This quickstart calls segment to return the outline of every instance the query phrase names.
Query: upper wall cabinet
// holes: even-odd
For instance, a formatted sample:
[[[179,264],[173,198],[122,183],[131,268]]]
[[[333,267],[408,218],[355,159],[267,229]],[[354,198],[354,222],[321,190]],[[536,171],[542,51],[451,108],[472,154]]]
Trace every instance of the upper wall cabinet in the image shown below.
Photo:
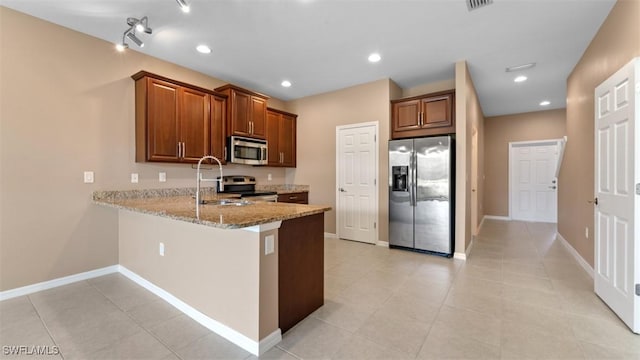
[[[227,136],[236,135],[262,139],[266,139],[267,100],[270,98],[264,95],[229,84],[220,87],[214,90],[218,92],[227,95]]]
[[[177,162],[196,163],[202,156],[213,155],[224,161],[226,96],[211,91],[142,71],[131,76],[135,80],[136,102],[136,161]]]
[[[297,115],[274,109],[268,108],[267,115],[266,130],[266,137],[268,148],[268,166],[296,167],[296,127]]]
[[[418,96],[410,98],[391,101],[392,108],[391,125],[391,138],[395,139],[435,135],[439,135],[455,133],[455,90],[448,91]]]

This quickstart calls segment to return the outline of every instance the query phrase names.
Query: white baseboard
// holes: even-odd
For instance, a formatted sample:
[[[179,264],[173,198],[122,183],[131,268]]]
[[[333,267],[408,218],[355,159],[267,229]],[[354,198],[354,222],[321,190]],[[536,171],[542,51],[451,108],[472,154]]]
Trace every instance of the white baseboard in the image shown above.
[[[488,215],[484,215],[483,218],[482,222],[484,222],[485,219],[491,220],[508,221],[512,220],[511,217],[507,216],[502,216]]]
[[[454,252],[453,257],[455,258],[453,259],[467,260],[471,252],[472,248],[474,244],[474,240],[472,236],[471,242],[467,248],[466,247],[465,252]]]
[[[484,215],[477,229],[477,233],[479,234],[485,222],[486,217]]]
[[[122,274],[139,285],[150,291],[170,304],[205,327],[235,344],[256,356],[260,356],[274,345],[281,341],[281,332],[279,328],[259,342],[251,339],[231,328],[205,315],[168,292],[131,271],[125,267],[120,265],[119,270]]]
[[[388,249],[389,245],[389,242],[385,241],[377,241],[376,245],[378,246],[387,247]]]
[[[588,274],[593,280],[594,277],[594,270],[589,264],[575,249],[560,233],[557,233],[557,238],[560,242],[572,255],[578,263]]]
[[[30,294],[41,291],[77,282],[118,272],[119,265],[115,265],[68,276],[51,280],[30,285],[4,291],[0,292],[0,301],[6,300],[17,297]]]
[[[337,234],[333,233],[331,233],[325,232],[324,235],[325,238],[338,239]]]

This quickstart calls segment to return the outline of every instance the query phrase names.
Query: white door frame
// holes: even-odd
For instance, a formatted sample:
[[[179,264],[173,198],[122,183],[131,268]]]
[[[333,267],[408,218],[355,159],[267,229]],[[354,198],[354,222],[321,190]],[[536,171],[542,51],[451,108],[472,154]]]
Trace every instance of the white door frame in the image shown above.
[[[512,191],[513,193],[512,181],[515,175],[513,174],[514,168],[512,165],[514,148],[516,147],[536,145],[550,145],[557,144],[559,151],[565,139],[564,138],[562,139],[534,140],[532,141],[521,141],[509,142],[508,167],[508,192],[509,212],[508,219],[511,220],[513,215],[512,208]],[[560,162],[563,158],[558,153],[558,167]],[[556,210],[558,204],[557,197],[558,191],[556,191]],[[558,186],[557,177],[558,172],[556,169],[556,186]]]
[[[375,240],[374,244],[378,244],[379,240],[379,188],[380,184],[379,173],[379,140],[379,124],[376,120],[375,121],[367,122],[352,124],[336,126],[336,165],[336,178],[335,182],[336,200],[335,205],[336,203],[336,235],[339,240],[340,236],[340,218],[339,214],[340,202],[339,179],[340,179],[339,159],[340,153],[339,149],[340,145],[339,136],[341,130],[373,126],[374,128],[374,134],[376,142],[374,159],[375,157],[374,172],[375,176],[374,187],[374,204],[376,212],[376,225],[374,228]]]

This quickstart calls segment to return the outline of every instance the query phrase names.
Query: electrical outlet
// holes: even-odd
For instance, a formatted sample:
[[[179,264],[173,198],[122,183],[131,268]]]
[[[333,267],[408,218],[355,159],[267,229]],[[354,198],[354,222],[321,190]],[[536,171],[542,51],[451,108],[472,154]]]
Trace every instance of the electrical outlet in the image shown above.
[[[84,183],[94,183],[94,172],[92,171],[85,171],[84,174]]]
[[[159,182],[166,182],[166,172],[159,172]]]
[[[160,242],[159,245],[159,254],[160,256],[164,256],[165,254],[165,247],[164,243]]]
[[[585,227],[585,238],[587,238],[588,240],[589,236],[589,228],[587,227]]]
[[[272,175],[270,172],[268,175],[268,181],[272,181]]]
[[[275,236],[273,235],[267,235],[265,238],[265,255],[268,255],[274,253],[274,246]]]
[[[131,176],[131,183],[138,183],[138,174],[136,173],[132,173]]]

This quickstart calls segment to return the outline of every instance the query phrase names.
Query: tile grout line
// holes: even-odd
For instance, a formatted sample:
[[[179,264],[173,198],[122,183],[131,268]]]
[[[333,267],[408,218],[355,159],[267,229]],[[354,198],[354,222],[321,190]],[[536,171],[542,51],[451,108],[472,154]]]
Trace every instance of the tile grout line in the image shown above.
[[[56,341],[51,331],[35,305],[32,300],[30,295],[27,295],[27,298],[32,306],[41,322],[48,334],[50,338],[58,349],[59,351],[60,358],[64,360],[65,358],[61,348],[57,342]]]
[[[90,286],[94,288],[94,289],[123,313],[131,320],[143,330],[150,335],[155,339],[180,360],[184,359],[171,347],[170,347],[148,329],[144,326],[139,323],[126,311],[119,306],[111,299],[107,296],[96,286],[92,283],[88,282]],[[95,351],[96,352],[107,348],[113,344],[108,345]],[[194,341],[184,346],[185,347],[196,342]],[[174,318],[171,318],[164,321],[172,320]],[[203,335],[203,337],[207,335]],[[196,339],[199,340],[200,338]]]

